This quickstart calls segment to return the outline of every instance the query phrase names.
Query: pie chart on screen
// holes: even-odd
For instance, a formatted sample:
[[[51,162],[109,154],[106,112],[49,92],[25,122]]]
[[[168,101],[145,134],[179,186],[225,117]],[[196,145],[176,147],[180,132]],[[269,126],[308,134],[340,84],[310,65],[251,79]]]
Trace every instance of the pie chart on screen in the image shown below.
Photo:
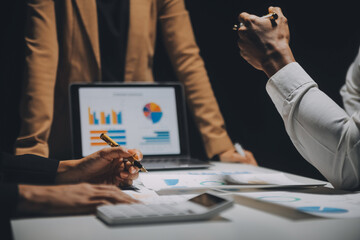
[[[155,123],[159,122],[162,117],[163,114],[159,105],[155,104],[157,103],[149,102],[151,103],[146,104],[143,109],[143,112],[146,118],[150,120],[155,124]]]

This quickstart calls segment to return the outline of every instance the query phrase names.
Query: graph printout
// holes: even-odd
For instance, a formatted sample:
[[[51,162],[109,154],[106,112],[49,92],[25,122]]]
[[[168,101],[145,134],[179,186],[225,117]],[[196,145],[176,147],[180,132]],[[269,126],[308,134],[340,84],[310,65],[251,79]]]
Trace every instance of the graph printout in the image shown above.
[[[81,127],[81,136],[83,155],[85,156],[107,146],[99,137],[101,133],[106,133],[115,141],[120,145],[130,148],[137,148],[141,150],[144,155],[155,155],[180,154],[180,146],[177,113],[175,98],[175,90],[171,87],[151,88],[133,87],[120,88],[98,87],[96,88],[83,88],[79,90],[80,115]]]
[[[223,172],[225,171],[206,171],[202,172],[184,172],[176,174],[149,173],[140,175],[140,179],[145,187],[156,191],[168,189],[205,188],[225,188],[248,185],[258,185],[289,186],[303,185],[303,183],[293,181],[281,173],[270,173],[264,174],[255,172],[243,171]]]
[[[306,213],[327,218],[356,218],[360,217],[360,193],[336,194],[326,195],[328,194],[316,194],[304,193],[285,191],[277,191],[273,192],[261,192],[238,193],[236,194],[260,200],[282,205],[293,208]]]

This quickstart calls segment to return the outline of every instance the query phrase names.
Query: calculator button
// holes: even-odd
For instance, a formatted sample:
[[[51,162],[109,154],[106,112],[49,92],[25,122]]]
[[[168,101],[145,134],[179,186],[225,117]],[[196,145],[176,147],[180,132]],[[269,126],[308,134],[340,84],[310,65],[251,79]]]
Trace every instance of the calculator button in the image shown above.
[[[159,214],[148,205],[147,206],[143,205],[142,206],[138,206],[136,207],[138,211],[142,213],[143,216],[158,216]]]
[[[170,211],[177,215],[182,215],[186,214],[186,211],[183,209],[171,206],[172,205],[165,205],[167,206],[163,206],[165,207]]]
[[[129,217],[137,217],[144,216],[139,211],[133,208],[125,208],[127,209],[123,209],[123,214],[124,214]]]
[[[158,213],[158,215],[163,215],[170,216],[175,215],[175,213],[169,209],[163,206],[159,205],[155,205],[151,206],[151,209]]]

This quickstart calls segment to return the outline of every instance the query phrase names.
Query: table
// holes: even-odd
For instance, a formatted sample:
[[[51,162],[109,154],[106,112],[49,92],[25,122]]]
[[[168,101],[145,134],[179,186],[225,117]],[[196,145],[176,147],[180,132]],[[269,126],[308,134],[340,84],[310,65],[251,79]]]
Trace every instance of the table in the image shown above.
[[[236,205],[232,208],[225,211],[219,216],[213,219],[206,221],[171,223],[165,223],[109,227],[93,215],[76,216],[32,218],[22,219],[15,219],[11,221],[15,240],[32,239],[36,240],[47,239],[57,240],[58,239],[84,239],[88,240],[97,239],[130,239],[134,240],[141,239],[171,239],[175,240],[179,239],[204,239],[208,240],[215,239],[262,239],[273,240],[290,239],[295,240],[299,239],[334,240],[360,239],[360,218],[344,219],[327,219],[309,216],[304,214],[274,208],[271,205],[267,206],[256,203],[240,198],[235,198]],[[277,171],[260,167],[256,167],[243,164],[237,164],[215,163],[211,170],[253,170],[272,173]],[[302,177],[291,174],[285,174],[291,179],[308,183],[317,182],[316,180]]]

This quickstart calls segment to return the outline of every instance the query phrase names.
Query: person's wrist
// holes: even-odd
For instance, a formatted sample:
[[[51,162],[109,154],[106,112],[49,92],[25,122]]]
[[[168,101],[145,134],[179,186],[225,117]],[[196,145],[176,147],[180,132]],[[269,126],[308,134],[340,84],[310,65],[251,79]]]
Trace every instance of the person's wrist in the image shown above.
[[[57,171],[57,176],[56,174],[55,182],[58,184],[63,184],[76,183],[81,182],[81,172],[77,172],[76,170],[77,168],[76,167],[80,162],[82,160],[67,160],[63,161],[60,161],[59,164]]]
[[[295,62],[292,52],[288,44],[284,44],[282,45],[274,46],[270,48],[269,49],[266,55],[267,56],[263,62],[262,61],[262,66],[263,70],[267,75],[269,78],[275,74],[277,72],[288,64],[292,62]]]
[[[19,186],[18,184],[19,198],[16,213],[18,216],[36,213],[42,213],[44,209],[44,205],[40,204],[42,197],[41,187],[39,186],[24,185],[20,184]]]

